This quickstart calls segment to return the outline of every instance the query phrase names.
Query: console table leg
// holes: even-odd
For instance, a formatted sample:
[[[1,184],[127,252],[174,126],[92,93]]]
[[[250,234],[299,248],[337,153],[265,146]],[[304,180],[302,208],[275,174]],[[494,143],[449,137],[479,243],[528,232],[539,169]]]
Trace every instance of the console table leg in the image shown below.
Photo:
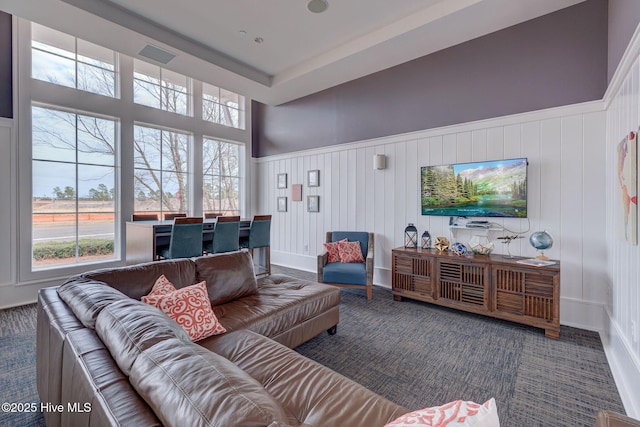
[[[545,329],[545,335],[547,338],[558,339],[559,339],[559,330],[555,329]]]
[[[395,301],[403,302],[401,301],[403,301],[403,297],[399,295],[393,295],[394,302]]]

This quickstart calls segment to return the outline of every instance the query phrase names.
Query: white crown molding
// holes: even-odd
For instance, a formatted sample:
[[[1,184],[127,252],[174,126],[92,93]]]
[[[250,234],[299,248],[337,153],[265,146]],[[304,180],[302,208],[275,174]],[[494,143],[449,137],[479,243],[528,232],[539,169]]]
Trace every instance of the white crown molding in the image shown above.
[[[611,103],[620,90],[632,67],[640,55],[640,23],[636,28],[636,29],[620,61],[603,97],[604,104],[604,108],[608,109]]]

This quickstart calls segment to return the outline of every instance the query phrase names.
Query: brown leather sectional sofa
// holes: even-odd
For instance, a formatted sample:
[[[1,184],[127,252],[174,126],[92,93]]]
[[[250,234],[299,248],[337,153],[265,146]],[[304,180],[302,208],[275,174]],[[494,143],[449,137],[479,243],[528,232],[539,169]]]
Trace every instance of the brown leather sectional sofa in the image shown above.
[[[43,413],[48,426],[143,426],[164,425],[189,426],[382,426],[409,411],[290,349],[327,330],[334,332],[339,320],[340,291],[331,286],[275,275],[256,281],[250,256],[242,252],[190,259],[172,260],[115,269],[96,270],[72,278],[60,287],[43,289],[38,299],[37,382],[40,399],[52,409]],[[178,288],[205,280],[215,314],[228,332],[192,343],[182,328],[157,309],[140,301],[162,273]]]

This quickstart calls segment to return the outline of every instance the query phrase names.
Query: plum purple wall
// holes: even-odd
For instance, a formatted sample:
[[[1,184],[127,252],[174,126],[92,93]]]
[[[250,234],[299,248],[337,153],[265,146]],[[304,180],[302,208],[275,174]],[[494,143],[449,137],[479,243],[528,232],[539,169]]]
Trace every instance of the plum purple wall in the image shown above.
[[[589,0],[576,5],[505,29],[279,106],[270,106],[253,102],[253,157],[260,157],[432,128],[593,100],[602,98],[607,86],[608,48],[607,22],[608,0]]]
[[[12,16],[0,10],[0,117],[9,118],[13,118],[12,97]]]

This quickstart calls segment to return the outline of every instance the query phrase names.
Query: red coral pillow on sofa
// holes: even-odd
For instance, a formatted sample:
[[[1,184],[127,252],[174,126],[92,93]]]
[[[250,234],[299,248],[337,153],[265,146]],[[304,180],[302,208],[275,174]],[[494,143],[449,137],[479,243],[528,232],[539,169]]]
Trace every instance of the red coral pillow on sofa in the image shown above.
[[[340,258],[339,249],[342,244],[347,242],[346,238],[339,241],[334,242],[324,243],[324,246],[328,253],[328,263],[337,262],[341,262]]]
[[[168,293],[176,291],[175,286],[168,280],[163,273],[156,281],[152,289],[149,294],[142,297],[141,301],[155,306],[160,296],[164,295]]]
[[[356,241],[354,242],[344,242],[340,244],[339,249],[339,254],[340,262],[344,263],[361,262],[365,262],[361,249],[360,242]]]
[[[388,424],[384,427],[451,427],[455,426],[494,427],[500,427],[495,401],[493,398],[481,405],[473,402],[460,400],[448,403],[438,407],[432,407],[408,413]]]
[[[159,308],[186,331],[193,342],[213,335],[221,334],[227,332],[213,312],[207,290],[205,281],[189,286],[163,294],[160,292],[174,286],[169,282],[161,280],[164,276],[160,276],[149,295],[142,298],[146,302]]]

